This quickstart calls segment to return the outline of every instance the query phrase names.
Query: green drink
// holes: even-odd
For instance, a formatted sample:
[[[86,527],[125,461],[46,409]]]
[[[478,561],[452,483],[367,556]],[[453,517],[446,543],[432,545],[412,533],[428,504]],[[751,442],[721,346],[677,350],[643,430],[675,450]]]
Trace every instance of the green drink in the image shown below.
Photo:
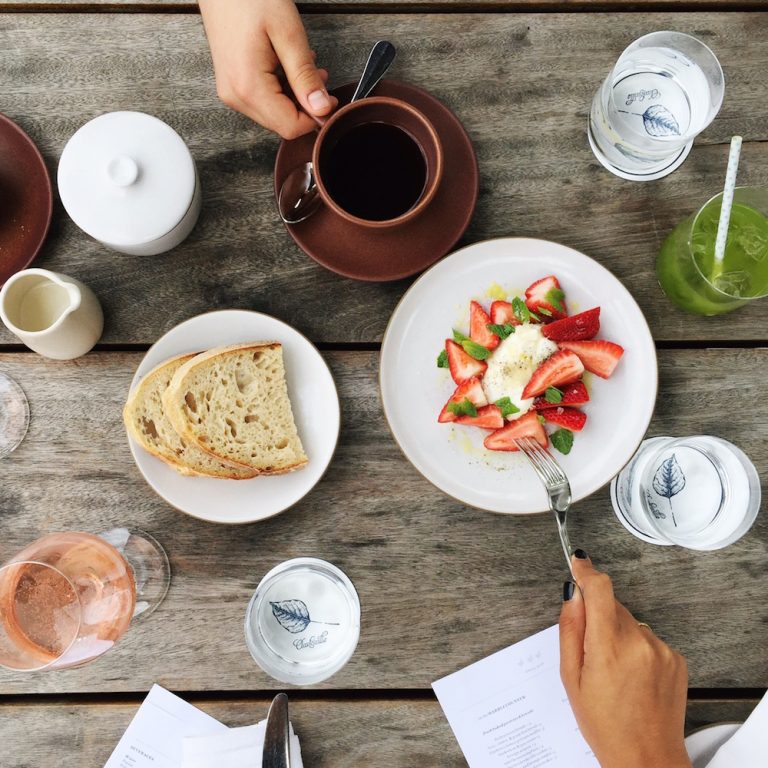
[[[735,189],[724,259],[721,264],[715,264],[715,244],[722,200],[722,193],[711,199],[696,213],[679,224],[665,241],[657,259],[657,275],[662,289],[673,302],[690,313],[705,315],[716,315],[731,311],[755,299],[768,294],[768,190],[744,187]]]

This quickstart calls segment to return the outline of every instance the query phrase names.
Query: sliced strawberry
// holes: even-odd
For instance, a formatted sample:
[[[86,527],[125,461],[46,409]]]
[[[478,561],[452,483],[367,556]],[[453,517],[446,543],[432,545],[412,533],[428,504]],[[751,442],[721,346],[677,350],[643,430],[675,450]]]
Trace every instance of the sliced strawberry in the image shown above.
[[[580,340],[586,340],[594,338],[599,331],[600,325],[599,321],[600,311],[599,306],[586,311],[548,324],[542,327],[542,334],[553,341]]]
[[[495,405],[488,405],[478,409],[477,416],[461,416],[456,419],[456,424],[470,425],[492,430],[496,430],[504,426],[505,420],[501,413],[501,410]]]
[[[446,342],[446,349],[451,375],[457,384],[461,384],[467,381],[473,377],[483,377],[487,368],[487,363],[476,359],[467,354],[461,346],[449,338]]]
[[[542,412],[542,416],[548,421],[559,426],[574,432],[581,431],[586,423],[587,417],[584,413],[574,408],[564,407],[558,407],[553,409],[548,409]]]
[[[567,316],[567,310],[564,299],[560,296],[556,297],[550,291],[562,292],[558,279],[553,274],[535,282],[525,291],[525,301],[528,308],[531,312],[537,313],[544,322],[561,319]],[[543,307],[544,311],[540,312]]]
[[[509,324],[514,326],[521,325],[521,323],[514,313],[512,304],[509,302],[496,300],[491,304],[490,311],[491,323],[499,325]]]
[[[522,393],[522,398],[530,398],[543,393],[550,387],[556,387],[573,382],[580,378],[584,371],[584,366],[576,353],[566,349],[561,349],[542,363],[532,376]]]
[[[586,341],[564,341],[559,343],[560,349],[571,351],[578,355],[587,370],[603,378],[610,378],[625,350],[620,345],[604,340],[588,340]]]
[[[459,385],[451,397],[444,406],[437,421],[441,423],[456,421],[458,416],[447,409],[450,403],[459,403],[468,400],[479,409],[488,404],[486,396],[479,379],[474,377]]]
[[[491,323],[491,319],[482,306],[476,301],[472,301],[470,305],[470,338],[490,350],[495,349],[500,342],[500,338],[491,332],[486,326]]]
[[[495,431],[486,437],[484,445],[487,449],[497,451],[519,451],[514,441],[524,437],[530,437],[536,440],[541,446],[546,448],[548,444],[548,438],[543,426],[540,422],[537,415],[534,411],[530,411],[519,419],[510,422],[502,428]]]
[[[534,403],[534,408],[538,410],[543,410],[567,406],[579,406],[589,402],[589,395],[585,385],[581,381],[577,381],[560,388],[563,394],[561,402],[557,403],[548,403],[544,397],[537,397]]]

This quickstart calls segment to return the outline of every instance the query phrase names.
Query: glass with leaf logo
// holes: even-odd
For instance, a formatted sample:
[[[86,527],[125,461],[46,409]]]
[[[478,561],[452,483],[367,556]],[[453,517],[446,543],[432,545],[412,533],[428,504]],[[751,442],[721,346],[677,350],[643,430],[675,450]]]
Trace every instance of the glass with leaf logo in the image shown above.
[[[724,76],[718,59],[706,45],[692,36],[672,31],[660,31],[643,36],[628,46],[594,97],[588,125],[588,135],[591,148],[602,165],[616,175],[626,179],[642,181],[662,178],[680,166],[690,151],[694,138],[710,124],[719,110],[724,97]]]
[[[652,544],[676,545],[695,550],[717,550],[734,543],[750,529],[759,511],[761,497],[760,482],[756,469],[744,452],[728,441],[713,436],[693,436],[681,438],[659,437],[644,441],[637,453],[611,484],[611,498],[617,516],[624,526],[637,537]]]

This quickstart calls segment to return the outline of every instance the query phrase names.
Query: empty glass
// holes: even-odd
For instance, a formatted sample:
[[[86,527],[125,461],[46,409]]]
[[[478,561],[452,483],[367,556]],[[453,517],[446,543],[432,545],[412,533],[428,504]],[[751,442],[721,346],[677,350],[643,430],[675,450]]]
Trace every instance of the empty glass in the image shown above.
[[[29,407],[27,399],[23,391],[17,382],[4,373],[0,373],[0,459],[7,457],[16,449],[23,440],[27,432],[29,423]]]
[[[724,91],[724,79],[721,67],[713,52],[696,38],[679,32],[661,31],[641,37],[626,48],[593,100],[588,128],[590,146],[601,164],[617,176],[632,180],[653,180],[669,174],[682,164],[691,148],[694,138],[712,122],[722,103]]]
[[[611,484],[611,499],[617,516],[624,526],[639,538],[654,544],[674,544],[694,550],[716,550],[732,544],[750,529],[760,508],[761,491],[759,477],[753,464],[739,448],[724,439],[708,436],[694,436],[681,438],[661,437],[645,440],[633,458]]]

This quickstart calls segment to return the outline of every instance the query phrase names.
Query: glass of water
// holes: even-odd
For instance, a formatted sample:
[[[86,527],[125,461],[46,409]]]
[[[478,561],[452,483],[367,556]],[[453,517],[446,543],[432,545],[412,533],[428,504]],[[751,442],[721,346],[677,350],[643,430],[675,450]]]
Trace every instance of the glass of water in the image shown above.
[[[644,441],[637,453],[611,484],[611,499],[617,516],[624,526],[640,539],[655,544],[678,545],[693,550],[715,550],[728,546],[743,536],[753,524],[760,507],[761,491],[759,477],[753,464],[739,448],[724,439],[708,436],[693,436],[684,438],[658,437]]]
[[[710,124],[720,109],[724,93],[724,76],[718,59],[707,46],[692,36],[672,31],[660,31],[639,38],[625,50],[593,99],[588,128],[590,146],[601,164],[616,175],[629,180],[650,180],[664,177],[680,166],[690,151],[694,138]]]

